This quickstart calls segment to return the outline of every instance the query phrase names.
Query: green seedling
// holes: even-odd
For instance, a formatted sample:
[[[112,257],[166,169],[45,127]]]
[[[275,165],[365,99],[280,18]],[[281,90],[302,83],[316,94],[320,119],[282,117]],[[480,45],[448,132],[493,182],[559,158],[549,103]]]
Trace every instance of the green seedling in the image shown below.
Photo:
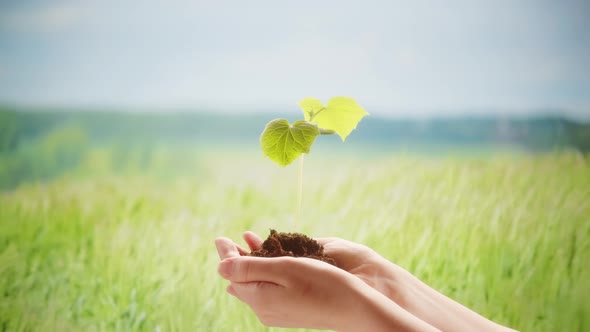
[[[332,97],[325,106],[320,100],[313,98],[305,98],[298,103],[304,113],[304,119],[290,124],[286,119],[276,119],[268,122],[260,138],[263,154],[282,167],[289,165],[301,155],[298,188],[298,196],[297,211],[295,221],[295,227],[299,219],[302,198],[303,166],[304,154],[308,154],[317,136],[322,135],[338,134],[343,142],[350,133],[356,128],[359,121],[368,114],[352,97]]]

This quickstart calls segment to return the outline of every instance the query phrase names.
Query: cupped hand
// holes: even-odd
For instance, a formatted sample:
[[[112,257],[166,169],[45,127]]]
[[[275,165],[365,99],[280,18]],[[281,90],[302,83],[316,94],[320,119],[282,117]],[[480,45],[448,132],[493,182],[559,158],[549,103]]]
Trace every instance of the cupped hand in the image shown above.
[[[401,323],[398,330],[411,330],[417,328],[424,331],[436,328],[444,330],[469,331],[473,330],[484,331],[514,331],[485,318],[429,287],[407,271],[387,260],[368,247],[349,241],[337,238],[316,238],[318,242],[324,246],[324,251],[334,259],[341,272],[345,272],[350,276],[356,276],[356,282],[361,281],[362,286],[366,287],[364,293],[372,295],[376,302],[367,304],[376,312],[386,307],[393,308],[393,313],[382,312],[385,316],[389,316],[387,328],[392,328],[391,322]],[[215,241],[221,258],[238,257],[249,252],[225,237]],[[261,247],[262,241],[257,235],[251,232],[246,232],[243,237],[250,249],[255,250]],[[312,278],[316,275],[321,278],[325,274],[312,272],[300,267],[296,267],[297,271],[308,271],[308,275],[300,275],[296,278]],[[239,297],[232,284],[228,289],[229,292]],[[375,330],[383,327],[369,328],[365,326],[359,330]],[[409,324],[404,326],[404,322]]]
[[[350,241],[338,238],[330,237],[314,239],[324,246],[324,252],[335,260],[338,267],[356,276],[370,286],[383,294],[389,298],[401,304],[404,300],[400,290],[399,279],[408,274],[405,270],[385,259],[369,247]],[[219,251],[221,259],[242,255],[246,255],[248,251],[226,238],[222,238],[223,242],[222,248],[226,248]],[[263,240],[255,233],[248,231],[243,234],[243,238],[248,245],[250,250],[256,250],[261,247]]]
[[[262,323],[268,326],[287,327],[297,327],[323,329],[333,329],[342,327],[333,325],[338,321],[331,318],[335,316],[346,317],[347,315],[339,316],[344,312],[356,306],[353,300],[359,297],[358,290],[358,284],[354,287],[354,281],[345,273],[330,265],[310,259],[298,259],[290,257],[268,258],[253,257],[245,256],[246,250],[227,238],[218,238],[215,242],[221,261],[218,270],[221,276],[230,281],[227,291],[250,306]],[[255,233],[245,232],[244,238],[250,249],[255,250],[261,246],[262,241]]]
[[[252,257],[234,257],[223,260],[219,266],[219,273],[232,283],[227,287],[228,292],[249,305],[264,325],[289,328],[293,327],[317,329],[329,329],[342,330],[351,323],[348,319],[354,312],[359,311],[359,303],[362,297],[362,290],[352,277],[332,266],[312,259],[287,257],[270,258]]]
[[[221,260],[218,270],[220,275],[231,282],[227,289],[229,293],[233,295],[250,306],[262,323],[268,326],[309,328],[316,329],[331,329],[343,331],[371,330],[375,331],[397,329],[401,331],[425,331],[433,328],[413,316],[353,275],[344,270],[323,262],[311,259],[287,257],[268,258],[243,256],[247,251],[227,238],[217,238],[216,244]],[[263,241],[253,233],[248,232],[243,235],[250,249],[258,249]],[[331,247],[336,248],[334,242]]]

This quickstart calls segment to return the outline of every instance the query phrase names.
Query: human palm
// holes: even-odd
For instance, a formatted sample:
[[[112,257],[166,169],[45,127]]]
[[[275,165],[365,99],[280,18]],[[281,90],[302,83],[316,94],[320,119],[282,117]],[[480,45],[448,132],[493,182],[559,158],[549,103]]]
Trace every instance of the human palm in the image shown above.
[[[416,318],[430,325],[421,327],[414,330],[428,330],[428,327],[435,327],[440,330],[463,331],[514,331],[489,320],[438,292],[425,284],[405,270],[384,258],[368,247],[349,241],[337,238],[316,238],[318,242],[323,245],[325,254],[329,255],[335,260],[338,267],[361,280],[360,284],[369,286],[364,292],[375,291],[377,299],[381,294],[390,299],[385,299],[385,306],[389,307],[402,308]],[[228,238],[217,238],[216,245],[221,259],[247,255],[249,251],[241,247]],[[259,236],[251,232],[246,232],[243,236],[250,250],[256,250],[260,248],[263,242]],[[230,285],[227,290],[234,295],[237,295]],[[339,271],[330,265],[333,273]],[[304,282],[308,275],[299,280]]]
[[[393,264],[386,260],[370,248],[360,244],[338,238],[316,238],[315,240],[319,242],[324,248],[324,252],[335,260],[338,267],[356,276],[373,288],[392,299],[396,298],[395,285],[395,274],[396,268],[401,269]],[[264,241],[256,234],[252,232],[245,232],[243,237],[250,250],[258,250]],[[246,255],[249,252],[235,243],[235,247],[234,254]]]

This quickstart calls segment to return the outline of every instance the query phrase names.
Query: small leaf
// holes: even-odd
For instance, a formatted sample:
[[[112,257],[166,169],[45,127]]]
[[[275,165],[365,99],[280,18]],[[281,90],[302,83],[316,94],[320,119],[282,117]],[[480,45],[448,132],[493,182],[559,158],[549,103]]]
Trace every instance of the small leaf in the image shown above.
[[[302,109],[304,116],[305,121],[310,121],[311,117],[317,113],[318,112],[324,109],[325,107],[321,101],[315,98],[311,98],[309,97],[302,100],[297,104],[302,108]]]
[[[315,114],[312,122],[316,123],[321,128],[334,130],[341,138],[343,142],[349,134],[356,128],[359,121],[365,116],[369,114],[353,98],[347,97],[334,97],[329,100],[327,107],[320,112]],[[304,100],[313,99],[311,98],[305,98]]]
[[[263,153],[275,162],[281,166],[286,166],[292,162],[303,153],[309,153],[311,146],[320,132],[316,124],[301,120],[290,124],[286,119],[276,119],[269,122],[266,126],[260,138]]]

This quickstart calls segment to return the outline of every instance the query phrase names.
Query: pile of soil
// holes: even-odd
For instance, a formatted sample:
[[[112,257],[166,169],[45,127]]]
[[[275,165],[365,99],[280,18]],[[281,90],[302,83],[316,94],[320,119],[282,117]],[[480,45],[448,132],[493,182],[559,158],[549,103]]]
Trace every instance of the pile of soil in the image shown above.
[[[301,233],[284,233],[271,229],[268,237],[263,243],[260,249],[251,252],[250,255],[260,257],[278,257],[282,256],[305,257],[319,260],[336,266],[336,263],[334,259],[324,253],[324,249],[322,245],[313,239]]]

